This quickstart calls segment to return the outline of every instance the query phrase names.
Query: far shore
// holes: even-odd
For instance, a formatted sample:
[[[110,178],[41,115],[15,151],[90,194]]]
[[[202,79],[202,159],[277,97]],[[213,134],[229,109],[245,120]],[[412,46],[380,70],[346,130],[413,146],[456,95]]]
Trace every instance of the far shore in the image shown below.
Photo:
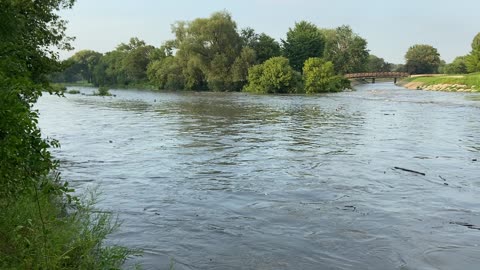
[[[456,75],[440,74],[432,74],[414,75],[399,82],[398,85],[413,90],[441,91],[454,92],[480,92],[480,73],[474,73],[472,74],[460,74]]]

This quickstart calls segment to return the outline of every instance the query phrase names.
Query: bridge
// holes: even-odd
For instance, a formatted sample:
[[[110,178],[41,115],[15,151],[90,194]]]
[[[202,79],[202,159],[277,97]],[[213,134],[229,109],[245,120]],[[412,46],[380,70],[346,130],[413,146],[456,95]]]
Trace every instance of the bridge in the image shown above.
[[[346,79],[371,79],[373,84],[377,78],[387,78],[394,79],[394,83],[396,83],[398,78],[410,77],[410,74],[405,72],[372,72],[368,73],[357,73],[345,74]]]

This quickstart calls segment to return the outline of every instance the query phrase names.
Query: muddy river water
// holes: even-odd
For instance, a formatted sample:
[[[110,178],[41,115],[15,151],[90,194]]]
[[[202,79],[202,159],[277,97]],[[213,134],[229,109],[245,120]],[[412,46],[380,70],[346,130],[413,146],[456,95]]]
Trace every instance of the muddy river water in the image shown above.
[[[480,94],[450,93],[405,90],[390,83],[357,86],[357,91],[313,96],[268,96],[239,93],[176,93],[133,90],[111,90],[115,97],[98,97],[85,95],[43,96],[37,104],[43,135],[58,139],[63,146],[53,152],[62,163],[62,176],[79,190],[98,186],[102,193],[98,207],[118,214],[123,224],[109,241],[135,248],[143,248],[144,256],[138,259],[145,269],[168,269],[172,263],[175,269],[313,269],[444,269],[479,270],[480,263]],[[92,93],[92,88],[79,88],[83,94]]]

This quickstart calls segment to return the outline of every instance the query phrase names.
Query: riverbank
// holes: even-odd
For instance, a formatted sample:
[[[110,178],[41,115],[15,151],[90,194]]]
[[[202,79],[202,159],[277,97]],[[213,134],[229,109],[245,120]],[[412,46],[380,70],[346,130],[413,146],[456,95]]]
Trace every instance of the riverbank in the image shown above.
[[[133,84],[125,85],[107,85],[104,87],[106,87],[110,89],[116,88],[114,89],[130,89],[151,90],[158,90],[157,88],[150,84],[146,83],[131,83]],[[51,85],[57,90],[66,90],[67,87],[98,87],[94,85],[95,84],[84,82],[78,82],[74,83],[52,83]]]
[[[399,82],[399,85],[404,87],[408,89],[417,90],[437,91],[460,92],[480,92],[480,73],[472,73],[474,74],[456,75],[432,75],[414,76],[405,79]]]

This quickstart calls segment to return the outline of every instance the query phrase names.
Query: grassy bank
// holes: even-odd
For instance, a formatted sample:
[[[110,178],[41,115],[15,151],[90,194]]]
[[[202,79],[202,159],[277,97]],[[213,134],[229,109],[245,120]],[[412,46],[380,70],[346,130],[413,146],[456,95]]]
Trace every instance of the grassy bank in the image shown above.
[[[136,252],[126,248],[117,246],[105,246],[104,242],[107,236],[117,228],[118,224],[111,214],[99,212],[93,208],[94,202],[94,197],[86,198],[80,202],[68,203],[66,198],[39,189],[35,196],[24,195],[17,197],[15,201],[0,200],[0,269],[120,269],[125,260]]]
[[[474,74],[450,75],[433,75],[417,76],[411,77],[401,81],[399,84],[409,89],[427,90],[436,91],[464,92],[480,92],[480,73],[472,73]]]

